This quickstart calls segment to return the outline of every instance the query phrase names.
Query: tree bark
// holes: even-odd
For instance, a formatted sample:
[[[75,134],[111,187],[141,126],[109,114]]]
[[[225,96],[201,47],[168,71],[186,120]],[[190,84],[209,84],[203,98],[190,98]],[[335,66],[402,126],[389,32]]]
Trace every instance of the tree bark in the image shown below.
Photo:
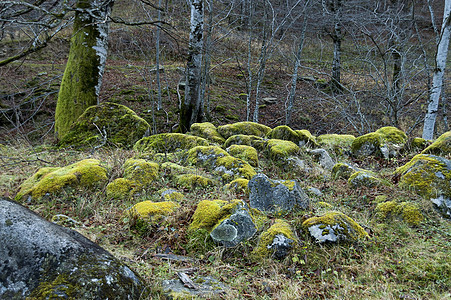
[[[68,132],[70,127],[84,111],[87,107],[98,104],[98,99],[103,77],[107,54],[108,25],[107,20],[113,5],[113,0],[78,0],[77,3],[69,54],[58,97],[55,116],[55,133],[60,140]]]
[[[438,106],[443,83],[443,79],[445,70],[450,38],[451,16],[451,0],[445,0],[443,20],[439,41],[437,46],[436,61],[436,66],[434,70],[432,85],[430,93],[428,109],[425,117],[422,138],[429,140],[433,139],[436,118],[438,111]]]
[[[187,67],[186,72],[186,76],[185,99],[182,101],[180,117],[180,131],[184,133],[188,131],[193,123],[202,121],[200,97],[201,71],[202,58],[203,38],[204,11],[203,6],[203,0],[191,0],[191,12],[189,45]]]

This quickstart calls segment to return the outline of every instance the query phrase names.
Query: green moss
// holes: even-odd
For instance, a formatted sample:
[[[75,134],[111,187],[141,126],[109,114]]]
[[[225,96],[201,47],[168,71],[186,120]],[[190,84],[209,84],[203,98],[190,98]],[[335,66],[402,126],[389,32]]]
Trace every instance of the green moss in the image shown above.
[[[319,217],[313,217],[306,220],[302,223],[302,227],[306,229],[312,226],[317,225],[323,226],[323,229],[330,230],[331,226],[339,225],[340,226],[333,229],[342,235],[347,240],[354,241],[368,237],[368,233],[356,222],[352,219],[344,214],[340,212],[335,211],[331,211]],[[330,232],[324,232],[322,233],[327,235]]]
[[[424,140],[426,139],[416,137],[416,138],[411,139],[409,145],[409,149],[410,151],[414,151],[416,152],[425,150],[425,147],[426,149],[428,145],[428,141]]]
[[[291,141],[297,145],[299,144],[299,142],[303,140],[300,135],[289,127],[285,125],[281,125],[283,126],[278,126],[271,130],[266,136],[270,139],[275,139]]]
[[[223,144],[225,140],[218,132],[216,127],[211,123],[207,122],[203,123],[195,123],[191,125],[190,132],[193,135],[201,137],[218,144]]]
[[[382,127],[374,132],[381,135],[383,140],[387,143],[398,144],[403,144],[407,141],[407,137],[405,133],[397,128],[396,127],[392,127],[388,126],[390,127]]]
[[[254,146],[257,141],[261,141],[264,140],[260,137],[253,135],[244,135],[240,134],[238,135],[234,135],[228,138],[224,143],[223,147],[226,148],[230,147],[232,145],[243,145]]]
[[[235,157],[243,160],[249,163],[251,166],[256,167],[258,166],[258,154],[256,149],[250,146],[244,145],[232,145],[225,150],[231,155]]]
[[[298,241],[292,230],[289,224],[285,221],[280,219],[276,219],[273,225],[267,230],[262,233],[259,238],[258,246],[254,249],[252,253],[254,257],[258,259],[264,257],[269,257],[272,253],[271,249],[267,247],[273,243],[275,236],[281,234],[290,239],[294,241]]]
[[[381,185],[389,185],[389,183],[379,178],[378,178],[376,174],[370,171],[365,170],[361,170],[356,172],[355,172],[349,177],[348,182],[350,186],[355,188],[363,186],[368,187],[375,187]]]
[[[184,199],[184,195],[181,193],[175,190],[171,189],[165,189],[158,191],[161,195],[163,200],[166,201],[175,201],[179,202]]]
[[[219,147],[215,146],[198,146],[188,150],[188,163],[194,165],[198,165],[213,166],[218,158],[228,156],[230,155],[227,152]]]
[[[423,216],[420,211],[418,207],[414,204],[407,202],[398,203],[395,201],[385,201],[387,202],[382,202],[377,205],[375,211],[376,216],[380,219],[386,219],[390,217],[398,217],[402,218],[405,222],[411,226],[417,226],[423,221]]]
[[[225,190],[232,191],[236,193],[244,193],[245,195],[249,195],[249,191],[248,184],[249,180],[242,178],[238,178],[225,185],[224,188]]]
[[[380,151],[380,146],[382,142],[382,138],[380,134],[373,132],[374,133],[369,133],[362,136],[357,137],[352,143],[351,148],[353,155],[358,157],[363,156],[373,155],[380,156],[382,155]]]
[[[335,180],[339,179],[340,178],[348,180],[350,177],[357,169],[346,163],[338,163],[336,164],[335,164],[331,171],[331,177]]]
[[[220,135],[227,139],[232,136],[240,134],[247,135],[253,135],[261,137],[265,137],[268,132],[272,131],[270,127],[260,124],[252,122],[237,122],[237,123],[220,126],[218,127],[218,131]]]
[[[106,190],[106,194],[108,198],[119,199],[126,199],[131,197],[132,196],[132,192],[136,187],[136,185],[134,181],[128,179],[122,178],[117,178],[107,185]]]
[[[449,155],[451,152],[451,131],[448,131],[443,134],[438,138],[428,147],[421,152],[423,154],[445,155]]]
[[[290,141],[287,141],[275,139],[271,139],[267,141],[266,142],[266,148],[271,159],[278,160],[286,158],[292,155],[294,155],[298,153],[300,149],[299,146]]]
[[[309,131],[304,129],[305,130],[297,130],[295,131],[298,135],[303,143],[307,144],[309,146],[318,146],[316,139]]]
[[[215,226],[217,225],[219,221],[229,216],[234,213],[238,205],[242,204],[242,200],[236,199],[231,201],[215,200],[204,200],[199,202],[192,218],[192,222],[189,227],[188,231],[194,231],[200,229],[205,229],[209,231]]]
[[[70,128],[65,136],[61,140],[59,144],[61,146],[73,145],[81,147],[85,147],[89,146],[93,147],[106,142],[115,146],[130,148],[140,139],[150,132],[150,126],[145,120],[141,118],[133,111],[123,105],[111,103],[107,102],[87,108],[83,113]]]
[[[359,157],[372,155],[387,158],[392,155],[391,152],[396,151],[406,143],[407,137],[405,133],[398,129],[394,127],[382,127],[376,131],[356,138],[352,143],[351,148],[353,155]],[[388,148],[384,150],[387,153],[384,153],[382,147]]]
[[[332,206],[332,205],[326,202],[321,201],[319,203],[318,201],[318,205],[321,207],[326,208],[331,208]]]
[[[191,189],[198,187],[206,188],[206,187],[215,185],[214,181],[209,178],[204,177],[200,175],[190,174],[182,174],[184,175],[180,175],[176,176],[176,184],[184,188]]]
[[[66,186],[80,186],[87,187],[99,184],[104,184],[107,180],[107,171],[104,167],[100,166],[100,161],[95,159],[88,159],[60,168],[42,168],[30,178],[25,181],[21,186],[19,191],[15,198],[17,200],[22,200],[24,197],[29,196],[35,200],[42,198],[44,195],[59,192]]]
[[[142,219],[147,219],[151,217],[159,217],[168,215],[175,211],[179,206],[177,203],[170,201],[160,202],[145,201],[135,204],[128,212],[128,213],[135,215]]]
[[[209,144],[207,140],[200,137],[177,133],[163,133],[161,134],[153,135],[149,137],[146,137],[138,141],[134,146],[134,150],[142,152],[148,152],[163,153],[174,152],[180,149],[183,150],[190,149],[197,146],[208,146]]]
[[[319,145],[319,146],[323,147],[327,149],[332,149],[337,155],[341,155],[345,153],[346,151],[350,151],[351,150],[351,146],[354,140],[355,140],[355,136],[351,135],[329,134],[325,134],[317,137],[316,140]]]
[[[75,299],[76,291],[79,287],[75,286],[71,283],[69,281],[66,274],[59,274],[52,282],[44,281],[40,282],[39,286],[35,288],[27,299],[60,299],[63,294],[65,299]]]
[[[143,159],[129,159],[123,164],[124,174],[124,178],[131,180],[143,186],[147,186],[149,185],[158,178],[159,170],[159,165],[154,162],[149,162]]]
[[[191,174],[196,173],[197,170],[196,169],[183,166],[180,165],[175,163],[170,162],[166,162],[161,165],[162,172],[163,170],[166,174],[171,176],[185,174]]]

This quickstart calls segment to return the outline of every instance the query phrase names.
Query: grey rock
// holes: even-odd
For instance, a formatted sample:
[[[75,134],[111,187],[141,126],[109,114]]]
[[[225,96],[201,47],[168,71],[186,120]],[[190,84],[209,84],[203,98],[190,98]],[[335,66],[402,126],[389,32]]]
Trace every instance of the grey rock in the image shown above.
[[[293,171],[297,173],[307,173],[311,171],[312,170],[305,162],[305,161],[296,156],[291,156],[287,158],[286,157],[284,166],[287,172],[288,171]]]
[[[15,202],[0,198],[0,299],[23,299],[29,297],[35,299],[47,298],[96,299],[139,299],[145,289],[143,282],[135,273],[105,250],[76,232],[47,221],[28,209]]]
[[[178,279],[168,280],[164,280],[162,283],[164,293],[168,299],[189,299],[197,297],[210,297],[216,295],[224,294],[229,288],[225,285],[217,280],[209,276],[204,277],[202,276],[197,276],[192,279],[196,285],[197,289],[191,289],[185,286],[182,281]],[[176,298],[177,295],[181,298]]]
[[[256,226],[253,222],[252,218],[246,208],[243,206],[228,217],[219,224],[211,231],[210,235],[215,242],[221,244],[226,247],[233,247],[237,245],[241,242],[250,238],[255,234],[257,230]]]
[[[278,103],[277,102],[277,98],[269,97],[265,98],[262,98],[262,104],[270,105]]]
[[[277,234],[274,238],[271,245],[268,245],[267,248],[272,250],[273,251],[273,257],[280,260],[285,258],[289,253],[292,247],[293,240],[286,237],[285,235],[281,234]]]
[[[319,149],[315,149],[310,151],[310,152],[323,168],[330,171],[334,167],[335,163],[326,150],[321,148]]]
[[[310,187],[309,186],[308,191],[311,193],[319,197],[323,196],[323,193],[318,189],[314,187]]]
[[[264,212],[289,211],[295,208],[306,209],[308,208],[310,201],[308,197],[295,180],[282,181],[272,180],[263,174],[257,174],[248,182],[250,206]]]

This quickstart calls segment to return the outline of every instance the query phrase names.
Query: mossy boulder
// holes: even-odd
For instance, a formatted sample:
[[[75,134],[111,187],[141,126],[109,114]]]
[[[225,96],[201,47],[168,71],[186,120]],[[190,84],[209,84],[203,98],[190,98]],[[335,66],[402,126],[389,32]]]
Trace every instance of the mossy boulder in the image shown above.
[[[249,180],[242,178],[237,178],[224,186],[224,190],[233,192],[238,193],[244,193],[245,195],[249,195],[249,191],[248,184]]]
[[[124,178],[131,180],[144,187],[149,185],[158,178],[159,170],[159,165],[154,162],[150,162],[143,159],[135,159],[131,158],[131,159],[126,160],[123,166],[124,172]]]
[[[236,122],[238,123],[229,124],[218,127],[218,131],[220,135],[227,139],[232,136],[240,134],[245,135],[253,135],[261,137],[265,137],[271,130],[271,128],[267,126],[258,123],[250,122]]]
[[[125,199],[129,198],[133,196],[133,192],[136,188],[137,187],[136,183],[132,180],[127,179],[123,178],[116,178],[116,179],[109,183],[106,188],[106,194],[108,198],[119,199]]]
[[[294,143],[290,141],[281,140],[277,139],[270,139],[265,142],[266,146],[266,150],[265,150],[269,158],[273,159],[274,160],[283,160],[288,158],[289,157],[298,153],[300,149],[299,146]]]
[[[160,218],[168,215],[174,212],[179,206],[177,203],[170,201],[157,202],[147,201],[143,201],[136,204],[126,212],[141,219],[146,220],[152,218]]]
[[[398,156],[400,151],[404,146],[407,141],[407,137],[405,133],[398,129],[394,127],[383,127],[372,133],[369,133],[358,137],[353,141],[351,146],[352,154],[357,157],[375,156],[380,157],[388,158]]]
[[[451,152],[451,131],[448,131],[443,134],[438,138],[429,146],[420,153],[424,154],[432,154],[442,156],[449,155]]]
[[[399,185],[404,188],[414,191],[427,199],[429,199],[437,206],[444,216],[451,217],[451,161],[442,157],[428,154],[420,154],[413,157],[411,161],[396,170],[394,174],[401,175]]]
[[[390,185],[385,181],[381,179],[373,172],[366,170],[360,170],[356,172],[355,172],[349,177],[348,182],[349,185],[354,188],[365,187],[371,188],[373,187],[385,185]]]
[[[343,163],[341,162],[334,165],[331,171],[331,176],[334,180],[341,179],[339,178],[348,180],[351,175],[357,171],[359,171],[360,170],[347,163]]]
[[[218,133],[217,128],[213,124],[208,122],[203,122],[205,123],[195,123],[191,125],[190,129],[190,133],[193,135],[201,137],[215,143],[222,145],[225,141],[224,137],[223,137]]]
[[[408,202],[403,202],[399,203],[395,201],[388,201],[384,202],[378,203],[375,209],[375,213],[376,217],[382,220],[390,219],[394,217],[403,219],[405,222],[411,226],[417,226],[423,221],[423,216],[418,206],[412,203]]]
[[[194,174],[198,171],[195,168],[183,166],[175,163],[170,162],[166,162],[162,164],[161,165],[161,171],[165,173],[167,176],[171,176],[171,177],[183,174]]]
[[[217,200],[204,200],[199,202],[195,211],[192,218],[192,222],[189,226],[188,231],[195,231],[200,229],[204,229],[210,231],[217,225],[219,221],[233,214],[240,205],[241,205],[242,201],[237,199],[231,201]]]
[[[103,144],[127,148],[131,148],[139,140],[149,134],[150,130],[150,126],[145,120],[138,116],[135,112],[123,105],[107,102],[98,105],[89,107],[85,111],[70,128],[67,134],[66,133],[59,143],[60,146],[67,146],[71,145],[85,147],[95,147]]]
[[[318,243],[329,242],[349,241],[351,242],[363,239],[368,237],[368,233],[355,221],[343,213],[335,211],[325,213],[323,216],[309,218],[302,223],[302,227],[307,230],[310,234]]]
[[[181,187],[188,189],[192,189],[197,187],[206,188],[209,186],[214,186],[215,184],[213,180],[209,178],[200,175],[192,174],[182,174],[184,175],[180,175],[176,176],[176,183]]]
[[[298,145],[301,140],[303,140],[300,135],[289,127],[285,125],[281,125],[283,126],[278,126],[271,130],[267,135],[268,139],[274,139],[285,140],[290,141]]]
[[[90,187],[106,183],[107,179],[107,172],[106,168],[102,166],[99,160],[93,159],[86,159],[64,167],[54,167],[42,168],[31,177],[21,184],[20,189],[15,198],[16,200],[33,199],[37,200],[48,194],[54,194],[59,192],[66,187]]]
[[[243,160],[249,163],[251,166],[256,167],[258,166],[258,155],[257,151],[254,147],[245,145],[232,145],[225,150],[232,156]]]
[[[316,141],[316,137],[311,134],[308,130],[302,129],[304,130],[295,130],[295,131],[300,138],[298,145],[301,146],[307,145],[308,146],[314,147],[318,146],[317,142]]]
[[[179,202],[183,200],[184,199],[184,195],[176,190],[172,189],[164,189],[159,191],[159,192],[161,195],[162,202],[163,201],[175,201]]]
[[[252,255],[258,259],[264,257],[268,257],[270,256],[280,260],[284,258],[288,255],[290,251],[297,243],[297,239],[290,225],[285,221],[280,219],[276,219],[274,223],[270,228],[265,231],[260,235],[258,245],[253,251]]]
[[[178,150],[185,150],[190,149],[197,146],[208,146],[209,143],[206,139],[199,137],[185,134],[177,133],[163,133],[143,138],[137,142],[134,146],[135,151],[145,152],[162,153],[167,153],[174,152]]]
[[[330,150],[333,150],[336,155],[341,155],[345,154],[350,153],[352,144],[356,138],[352,135],[332,134],[325,134],[317,137],[316,141],[320,146]]]
[[[258,136],[253,135],[249,135],[237,134],[239,135],[234,135],[228,138],[227,139],[224,143],[223,147],[226,148],[230,147],[232,145],[244,145],[253,146],[257,144],[255,143],[263,140],[263,138]]]

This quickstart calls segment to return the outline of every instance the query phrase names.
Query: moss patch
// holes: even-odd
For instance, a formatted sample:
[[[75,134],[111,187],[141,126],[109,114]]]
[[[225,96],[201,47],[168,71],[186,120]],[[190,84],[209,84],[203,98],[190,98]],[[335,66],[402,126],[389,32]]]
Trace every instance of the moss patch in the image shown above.
[[[380,219],[386,219],[392,217],[397,217],[401,218],[408,224],[412,226],[417,226],[421,223],[423,219],[423,215],[419,209],[415,204],[408,202],[397,203],[396,201],[388,201],[377,204],[375,211],[376,216]]]
[[[272,254],[272,250],[269,246],[272,244],[274,239],[277,235],[281,234],[293,241],[298,241],[292,230],[289,224],[285,221],[280,219],[276,219],[274,224],[267,230],[262,233],[259,238],[258,246],[254,249],[252,254],[257,258],[268,257]]]
[[[348,180],[353,173],[357,171],[357,169],[350,165],[346,163],[338,163],[336,164],[335,164],[331,171],[331,177],[335,180],[336,180],[340,178]]]
[[[297,145],[299,144],[299,142],[303,140],[300,135],[289,127],[285,125],[281,125],[283,126],[278,126],[271,130],[266,136],[270,139],[275,139],[291,141]]]
[[[200,229],[205,229],[209,231],[215,226],[217,225],[219,221],[229,216],[234,213],[238,205],[242,204],[242,200],[236,199],[231,201],[215,200],[204,200],[199,202],[192,218],[192,222],[189,227],[189,231],[194,231]]]
[[[308,130],[302,129],[304,130],[297,130],[295,131],[298,135],[300,137],[300,141],[304,144],[308,145],[309,146],[318,146],[315,136],[313,136]]]
[[[88,187],[105,183],[107,180],[107,170],[100,165],[100,161],[95,159],[88,159],[60,168],[42,168],[30,178],[25,181],[21,186],[19,191],[15,198],[17,200],[23,200],[26,196],[30,196],[33,199],[40,199],[45,195],[60,192],[64,187],[71,186],[73,187],[78,186]]]
[[[256,149],[250,146],[244,145],[232,145],[226,149],[227,152],[234,157],[241,159],[249,163],[251,166],[256,167],[258,166],[258,154]]]
[[[133,193],[132,191],[136,188],[136,185],[134,181],[128,179],[122,178],[117,178],[108,184],[106,188],[106,194],[108,198],[119,199],[126,199],[131,197]]]
[[[197,146],[205,146],[210,145],[206,139],[200,137],[177,133],[163,133],[140,139],[134,146],[134,150],[142,152],[167,153],[174,152],[181,149],[182,150],[190,149]]]
[[[300,149],[299,146],[294,143],[290,141],[287,141],[275,139],[271,139],[267,141],[266,142],[266,149],[268,152],[268,156],[272,159],[278,160],[287,158],[298,153]]]
[[[407,140],[406,134],[400,130],[394,127],[382,127],[376,131],[356,138],[352,143],[351,148],[353,156],[360,157],[372,155],[387,158],[391,157],[396,156],[400,149],[403,147]]]
[[[333,150],[337,155],[342,155],[347,152],[351,150],[351,146],[354,140],[355,140],[355,136],[351,135],[329,134],[323,134],[325,135],[321,135],[316,138],[317,143],[322,147]]]
[[[224,188],[227,191],[232,191],[236,193],[244,193],[245,195],[249,195],[249,191],[248,184],[249,180],[242,178],[238,178],[228,183],[230,184],[225,185]]]
[[[240,134],[238,135],[234,135],[230,137],[224,142],[224,146],[222,147],[226,148],[230,147],[232,145],[243,145],[254,146],[258,141],[262,141],[264,139],[263,138],[253,135],[244,135]]]
[[[215,127],[212,123],[206,122],[202,123],[195,123],[191,125],[190,132],[193,135],[201,137],[218,144],[223,144],[225,140],[218,132],[216,126]]]
[[[449,155],[451,152],[451,131],[448,131],[443,134],[438,138],[428,147],[421,152],[423,154],[445,155]]]
[[[184,175],[180,175],[176,176],[176,184],[184,188],[190,189],[194,188],[199,187],[205,188],[209,186],[214,186],[215,184],[213,180],[209,178],[201,176],[202,175],[188,174],[182,174]]]
[[[159,217],[168,215],[175,211],[175,209],[179,207],[177,203],[170,201],[160,202],[144,201],[136,204],[131,208],[128,212],[137,216],[142,219],[147,219],[153,217]]]
[[[265,137],[271,130],[271,128],[267,126],[258,123],[250,122],[237,122],[237,123],[220,126],[218,127],[218,131],[220,135],[227,139],[232,136],[240,134],[247,135],[253,135],[261,137]]]

